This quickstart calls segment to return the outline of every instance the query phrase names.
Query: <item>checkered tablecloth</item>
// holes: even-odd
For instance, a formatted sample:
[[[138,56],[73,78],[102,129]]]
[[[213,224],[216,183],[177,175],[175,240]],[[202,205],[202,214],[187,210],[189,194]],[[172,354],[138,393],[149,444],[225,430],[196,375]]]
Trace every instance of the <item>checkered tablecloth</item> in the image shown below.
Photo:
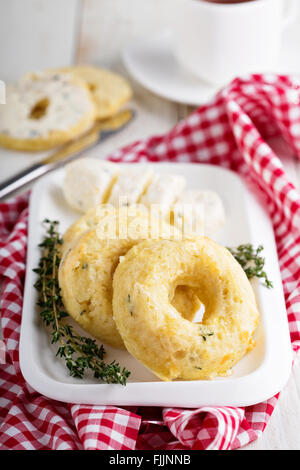
[[[197,409],[159,408],[71,405],[54,401],[40,395],[25,382],[20,371],[18,350],[21,316],[27,233],[28,195],[23,195],[0,205],[0,275],[3,281],[1,304],[1,319],[6,352],[6,364],[0,366],[0,449],[9,449],[236,449],[258,438],[263,431],[275,407],[278,396],[251,407],[241,408],[204,406]],[[286,175],[281,162],[266,142],[270,137],[281,135],[296,155],[300,156],[300,80],[292,77],[273,75],[253,75],[236,79],[220,92],[210,103],[201,107],[165,135],[152,137],[135,143],[111,155],[111,160],[120,162],[159,161],[210,163],[232,169],[240,174],[264,200],[272,220],[275,233],[293,350],[297,351],[300,346],[300,196]]]

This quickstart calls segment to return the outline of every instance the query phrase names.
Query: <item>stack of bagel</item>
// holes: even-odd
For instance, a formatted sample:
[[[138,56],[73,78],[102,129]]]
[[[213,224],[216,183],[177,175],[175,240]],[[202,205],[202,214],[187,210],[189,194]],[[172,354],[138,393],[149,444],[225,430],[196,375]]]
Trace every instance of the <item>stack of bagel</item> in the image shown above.
[[[49,70],[27,74],[15,83],[7,86],[6,93],[6,104],[0,107],[0,145],[9,149],[25,151],[44,151],[67,143],[79,137],[91,128],[96,121],[109,118],[115,115],[119,110],[132,96],[132,91],[130,86],[124,78],[108,70],[86,65],[79,65],[53,70]]]
[[[254,345],[253,336],[259,320],[259,315],[253,290],[243,270],[228,250],[207,237],[193,233],[183,235],[177,227],[168,223],[163,217],[152,215],[150,206],[129,204],[119,207],[100,204],[89,209],[68,229],[63,238],[62,258],[59,270],[59,280],[63,301],[68,313],[92,336],[116,348],[124,348],[162,380],[187,380],[208,379],[229,374],[234,366]],[[205,310],[202,319],[198,322],[192,321],[202,305]],[[105,197],[109,198],[113,193],[111,189]]]

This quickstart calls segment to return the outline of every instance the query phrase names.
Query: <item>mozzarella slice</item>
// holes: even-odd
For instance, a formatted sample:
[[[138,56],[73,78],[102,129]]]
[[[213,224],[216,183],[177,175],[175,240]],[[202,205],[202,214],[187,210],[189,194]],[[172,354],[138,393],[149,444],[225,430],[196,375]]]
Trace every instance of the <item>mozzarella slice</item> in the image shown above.
[[[136,204],[150,183],[153,175],[153,171],[149,168],[148,169],[142,168],[130,168],[130,165],[126,165],[126,167],[121,170],[117,180],[112,189],[111,193],[107,202],[117,207],[125,205],[128,206],[134,204]]]
[[[66,200],[70,206],[81,212],[85,212],[90,208],[100,203],[106,202],[107,197],[112,186],[119,172],[119,168],[116,164],[109,162],[91,158],[84,158],[75,161],[66,166],[66,171],[63,186],[63,192]]]
[[[214,236],[215,232],[225,223],[225,214],[222,201],[218,194],[209,190],[190,190],[184,192],[177,198],[176,203],[172,209],[174,225],[178,228],[187,232],[194,232],[203,235],[210,236]]]
[[[184,177],[176,175],[168,174],[155,174],[151,183],[148,187],[146,193],[142,197],[140,202],[150,208],[151,206],[156,205],[160,216],[164,218],[170,213],[170,209],[179,195],[183,190],[185,186],[186,182]]]

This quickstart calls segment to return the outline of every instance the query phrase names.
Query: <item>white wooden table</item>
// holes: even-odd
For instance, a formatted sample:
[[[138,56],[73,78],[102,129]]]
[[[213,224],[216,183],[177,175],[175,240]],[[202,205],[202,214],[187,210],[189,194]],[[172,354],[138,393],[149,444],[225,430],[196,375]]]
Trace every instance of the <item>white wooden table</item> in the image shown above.
[[[171,0],[69,0],[64,2],[60,0],[21,0],[11,0],[0,4],[0,58],[1,64],[0,79],[7,81],[14,79],[26,71],[76,62],[101,64],[108,66],[126,75],[126,72],[120,62],[120,51],[126,42],[137,36],[152,34],[165,26]],[[150,93],[134,82],[134,106],[137,111],[137,118],[126,130],[91,151],[89,155],[103,158],[113,150],[140,138],[167,131],[177,122],[191,112],[191,108],[166,101]],[[261,439],[244,448],[265,450],[286,449],[300,449],[300,362],[298,358],[295,363],[289,382],[281,394],[278,405]],[[300,61],[298,55],[300,41],[299,24],[287,31],[283,41],[290,44],[285,49],[281,70],[285,72],[300,72]],[[0,181],[32,163],[41,157],[24,154],[16,154],[0,150]],[[295,158],[287,158],[281,154],[288,172],[298,188],[300,188],[300,166]]]

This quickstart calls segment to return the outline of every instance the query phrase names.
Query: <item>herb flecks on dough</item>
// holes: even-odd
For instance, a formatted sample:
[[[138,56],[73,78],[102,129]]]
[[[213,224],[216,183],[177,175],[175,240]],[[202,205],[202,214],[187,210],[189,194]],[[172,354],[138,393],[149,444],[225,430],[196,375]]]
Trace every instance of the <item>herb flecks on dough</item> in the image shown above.
[[[199,326],[199,331],[200,337],[202,337],[203,341],[207,341],[207,338],[213,336],[214,334],[213,332],[207,331],[203,331],[203,326],[201,323]]]
[[[116,362],[106,363],[103,359],[105,355],[105,351],[102,345],[99,347],[94,339],[82,336],[71,326],[67,324],[66,319],[68,315],[64,308],[60,291],[58,280],[58,270],[60,262],[60,257],[59,246],[63,243],[58,231],[58,222],[46,219],[44,222],[47,228],[46,235],[43,241],[40,245],[42,252],[38,268],[33,270],[39,276],[34,286],[39,294],[37,303],[40,308],[40,315],[45,324],[52,329],[51,334],[51,344],[58,344],[57,356],[64,358],[70,375],[77,378],[82,378],[87,370],[92,371],[95,378],[100,379],[109,384],[118,384],[125,385],[130,372],[124,368],[121,370],[120,365]],[[84,314],[84,310],[80,313]]]
[[[262,279],[264,284],[267,288],[273,288],[273,284],[268,278],[267,273],[263,270],[265,263],[265,258],[261,255],[264,248],[261,244],[255,249],[252,244],[244,244],[239,246],[236,248],[227,248],[241,266],[247,275],[248,279],[255,277]]]
[[[129,293],[127,297],[128,307],[131,317],[133,314],[133,307],[130,294]]]
[[[214,334],[215,333],[210,333],[202,334],[201,332],[201,336],[205,342],[207,339],[207,337],[213,336]]]

